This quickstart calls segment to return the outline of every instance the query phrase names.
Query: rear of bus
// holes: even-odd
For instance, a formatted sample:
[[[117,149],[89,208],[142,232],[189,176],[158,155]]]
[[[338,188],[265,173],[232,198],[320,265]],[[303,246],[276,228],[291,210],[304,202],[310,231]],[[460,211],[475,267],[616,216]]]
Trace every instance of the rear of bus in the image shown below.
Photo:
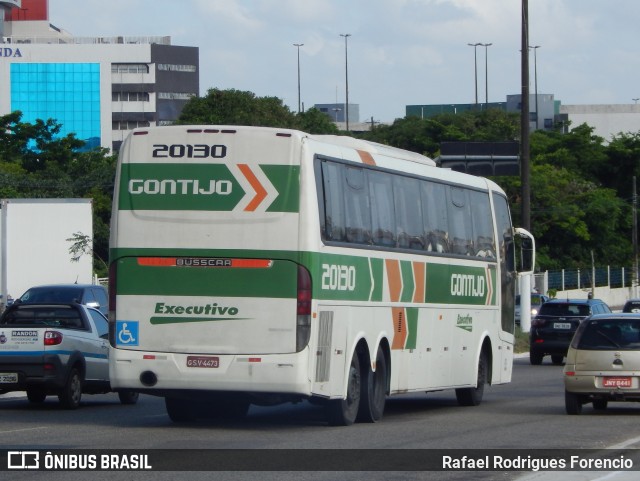
[[[186,399],[215,393],[284,394],[296,398],[310,393],[307,373],[311,282],[308,270],[302,266],[299,238],[301,132],[249,127],[175,126],[134,130],[121,149],[117,172],[111,231],[110,268],[110,341],[113,348],[110,363],[111,382],[114,388],[128,388],[173,399]]]

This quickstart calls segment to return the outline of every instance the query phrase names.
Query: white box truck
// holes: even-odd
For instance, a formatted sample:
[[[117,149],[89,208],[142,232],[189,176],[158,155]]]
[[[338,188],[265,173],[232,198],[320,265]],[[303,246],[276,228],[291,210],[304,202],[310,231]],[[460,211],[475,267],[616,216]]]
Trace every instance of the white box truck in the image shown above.
[[[76,232],[93,238],[92,211],[92,199],[2,199],[0,203],[0,289],[2,308],[11,296],[17,299],[31,286],[43,284],[72,283],[92,283],[93,260],[91,255],[83,255],[77,262],[73,262],[69,249],[73,245],[69,240]]]

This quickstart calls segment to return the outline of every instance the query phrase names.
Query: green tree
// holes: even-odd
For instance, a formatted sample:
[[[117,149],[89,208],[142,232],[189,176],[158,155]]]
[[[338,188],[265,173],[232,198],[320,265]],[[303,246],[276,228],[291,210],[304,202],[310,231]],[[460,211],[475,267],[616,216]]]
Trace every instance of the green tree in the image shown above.
[[[96,254],[94,261],[94,271],[100,276],[106,276],[105,266],[98,260],[108,258],[109,229],[116,160],[116,156],[101,148],[89,151],[81,151],[85,143],[72,134],[60,137],[61,125],[51,118],[45,121],[37,120],[33,124],[22,121],[22,114],[18,111],[0,117],[0,198],[93,198],[93,245],[91,250]]]
[[[310,134],[338,134],[339,132],[334,122],[330,119],[331,118],[314,107],[304,112],[297,114],[295,120],[295,128]]]
[[[182,111],[178,123],[185,125],[241,125],[291,128],[295,127],[295,116],[281,100],[275,97],[258,97],[251,92],[232,89],[227,90],[209,89],[205,97],[195,97],[189,100]]]

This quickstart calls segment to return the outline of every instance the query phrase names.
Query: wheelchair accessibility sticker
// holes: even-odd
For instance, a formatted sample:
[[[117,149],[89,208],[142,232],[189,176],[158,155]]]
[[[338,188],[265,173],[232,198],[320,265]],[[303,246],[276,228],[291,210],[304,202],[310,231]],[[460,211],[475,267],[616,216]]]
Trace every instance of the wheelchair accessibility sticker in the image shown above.
[[[116,321],[116,344],[120,346],[139,346],[139,325],[138,321]]]

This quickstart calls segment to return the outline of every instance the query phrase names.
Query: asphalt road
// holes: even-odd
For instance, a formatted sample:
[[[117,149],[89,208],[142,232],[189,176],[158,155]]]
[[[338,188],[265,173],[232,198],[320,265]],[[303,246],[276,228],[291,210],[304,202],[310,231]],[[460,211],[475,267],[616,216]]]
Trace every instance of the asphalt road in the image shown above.
[[[353,459],[377,461],[371,454],[378,451],[357,452],[358,449],[377,450],[412,449],[418,455],[430,452],[421,450],[450,450],[454,453],[472,455],[480,449],[519,449],[525,454],[540,449],[564,452],[569,449],[597,449],[640,446],[640,405],[625,403],[613,404],[605,413],[595,412],[587,405],[580,416],[565,415],[561,367],[552,365],[548,359],[540,366],[530,366],[527,358],[516,359],[512,384],[488,387],[482,405],[475,407],[459,407],[452,391],[408,394],[389,398],[383,420],[375,424],[359,424],[349,427],[328,427],[322,408],[306,403],[273,407],[252,407],[246,420],[231,422],[204,422],[182,425],[173,424],[167,417],[162,398],[142,396],[136,406],[121,406],[115,394],[83,397],[82,406],[76,411],[66,411],[60,408],[54,396],[41,405],[30,405],[23,395],[0,395],[0,448],[22,450],[91,449],[101,451],[116,449],[143,450],[167,450],[167,458],[177,449],[286,449],[293,461],[299,461],[294,450],[337,449],[350,467]],[[132,479],[156,480],[171,479],[259,480],[332,480],[515,479],[529,474],[515,471],[447,471],[443,472],[429,471],[320,471],[313,467],[313,471],[291,472],[220,471],[183,473],[174,471],[134,472],[95,472],[90,474],[90,480]],[[70,472],[12,472],[11,479],[86,480],[88,473]],[[382,457],[391,451],[379,451]]]

